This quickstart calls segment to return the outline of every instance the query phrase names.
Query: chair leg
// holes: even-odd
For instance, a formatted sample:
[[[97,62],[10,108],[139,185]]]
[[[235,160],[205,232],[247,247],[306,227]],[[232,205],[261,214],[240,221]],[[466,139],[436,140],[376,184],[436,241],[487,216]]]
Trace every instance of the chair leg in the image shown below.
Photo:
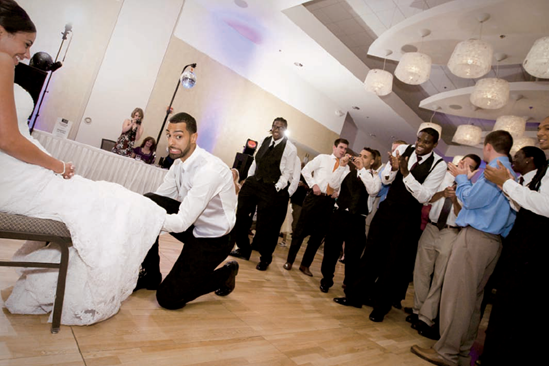
[[[59,244],[61,252],[61,259],[59,265],[59,270],[57,286],[56,295],[54,305],[51,333],[55,334],[59,332],[62,313],[62,310],[65,292],[66,277],[67,273],[69,257],[69,253],[68,246],[63,244]]]

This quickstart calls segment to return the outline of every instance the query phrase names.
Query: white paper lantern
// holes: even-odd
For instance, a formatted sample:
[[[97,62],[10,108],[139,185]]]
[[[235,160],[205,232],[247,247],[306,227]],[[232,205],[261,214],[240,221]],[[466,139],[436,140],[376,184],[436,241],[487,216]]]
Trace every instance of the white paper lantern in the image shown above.
[[[401,81],[410,85],[418,85],[427,81],[430,76],[432,60],[430,56],[417,52],[410,52],[404,54],[401,59],[395,70],[395,76]]]
[[[526,146],[535,146],[536,141],[532,138],[526,137],[521,137],[517,139],[514,139],[514,142],[510,152],[511,156],[513,156],[521,149]]]
[[[441,138],[442,132],[442,127],[439,125],[435,123],[429,122],[423,122],[420,126],[418,130],[418,133],[426,128],[432,128],[436,130],[439,134],[439,139]]]
[[[535,77],[542,78],[549,78],[549,36],[538,39],[534,44],[523,62],[523,66],[526,71],[531,75]]]
[[[472,125],[460,125],[457,129],[455,134],[452,139],[453,142],[464,145],[472,146],[476,146],[481,142],[482,138],[482,130],[480,127]]]
[[[492,63],[493,47],[489,44],[480,40],[468,40],[459,43],[455,48],[448,62],[448,67],[453,74],[459,77],[466,78],[478,78],[484,76],[490,71]]]
[[[486,78],[478,81],[475,86],[473,92],[470,97],[470,100],[473,105],[485,109],[498,109],[503,107],[509,100],[509,84],[506,80],[495,78]]]
[[[384,96],[389,94],[392,90],[393,75],[386,71],[378,69],[371,69],[368,73],[364,83],[366,91],[372,92],[379,96]]]
[[[512,136],[514,140],[520,137],[524,134],[526,126],[526,119],[518,116],[504,115],[497,118],[494,126],[493,131],[499,130],[503,130],[509,132]]]

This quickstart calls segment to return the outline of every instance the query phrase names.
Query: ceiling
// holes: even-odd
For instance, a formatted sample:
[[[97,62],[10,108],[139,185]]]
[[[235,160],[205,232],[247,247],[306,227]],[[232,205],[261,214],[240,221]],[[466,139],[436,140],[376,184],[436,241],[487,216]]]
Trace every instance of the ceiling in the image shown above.
[[[269,55],[289,68],[297,76],[334,102],[338,110],[348,114],[358,129],[381,145],[389,146],[392,139],[398,138],[413,141],[420,122],[432,120],[443,127],[442,140],[438,149],[439,153],[449,156],[461,154],[469,149],[456,146],[450,141],[458,125],[472,123],[487,131],[491,130],[498,113],[486,113],[473,109],[468,101],[468,95],[476,80],[455,77],[445,64],[457,42],[479,36],[481,30],[476,16],[480,13],[493,14],[482,26],[482,39],[493,44],[495,52],[507,53],[508,57],[496,65],[495,59],[492,71],[484,77],[500,77],[512,83],[510,107],[503,107],[508,115],[515,106],[525,108],[525,104],[543,101],[540,106],[548,107],[549,83],[535,79],[523,70],[521,63],[534,40],[549,33],[546,17],[549,12],[549,0],[312,0],[195,0]],[[393,73],[403,51],[413,50],[414,46],[433,58],[430,80],[421,85],[407,85],[394,78],[392,94],[381,98],[364,90],[362,84],[369,69],[382,68]],[[547,111],[541,107],[529,115],[522,109],[523,115],[531,118],[530,122],[539,121]],[[528,122],[526,135],[534,135],[537,124]],[[429,29],[432,33],[423,39],[418,32],[422,29]],[[393,51],[387,60],[382,60],[386,49]],[[535,83],[534,92],[530,85]]]

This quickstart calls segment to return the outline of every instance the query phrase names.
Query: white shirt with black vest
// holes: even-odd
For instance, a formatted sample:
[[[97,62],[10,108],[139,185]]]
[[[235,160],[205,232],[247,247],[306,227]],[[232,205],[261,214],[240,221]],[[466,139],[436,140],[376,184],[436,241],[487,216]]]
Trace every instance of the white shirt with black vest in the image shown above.
[[[275,185],[276,190],[279,191],[285,188],[289,184],[290,180],[294,173],[294,168],[296,160],[297,152],[296,146],[292,144],[289,139],[287,139],[285,148],[283,152],[280,164],[280,169],[281,175],[279,179]],[[256,163],[255,158],[249,169],[248,176],[254,175],[256,170]],[[275,147],[284,140],[281,138],[274,141],[274,147]],[[263,143],[263,141],[258,147],[257,151],[260,151]]]

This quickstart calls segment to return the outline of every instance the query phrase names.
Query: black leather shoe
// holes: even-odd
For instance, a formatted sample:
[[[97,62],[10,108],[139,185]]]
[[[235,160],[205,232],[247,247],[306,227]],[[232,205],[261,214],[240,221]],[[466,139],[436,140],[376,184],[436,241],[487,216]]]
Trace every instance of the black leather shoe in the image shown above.
[[[387,314],[385,312],[375,309],[370,313],[369,318],[370,320],[374,322],[381,322],[384,320],[384,316]]]
[[[257,270],[262,271],[266,271],[269,265],[269,263],[264,262],[260,261],[256,267]]]
[[[330,287],[322,285],[323,284],[320,284],[320,288],[319,286],[321,292],[326,293],[328,293]]]
[[[404,307],[403,309],[406,314],[413,314],[413,308],[411,307]]]
[[[219,289],[215,291],[215,294],[219,296],[226,296],[230,294],[235,288],[236,281],[235,280],[237,273],[238,275],[239,266],[238,262],[234,261],[230,261],[223,266],[226,267],[230,270],[229,276],[225,283]]]
[[[240,250],[240,249],[236,249],[230,252],[230,256],[231,256],[244,259],[247,260],[249,260],[251,253],[248,253]]]
[[[286,270],[291,270],[292,268],[292,263],[288,262],[286,262],[283,267]]]
[[[339,298],[334,298],[333,301],[341,305],[348,306],[352,306],[357,308],[361,308],[362,306],[362,304],[355,302],[350,301],[345,297],[341,297]]]
[[[423,336],[432,340],[439,340],[440,338],[439,329],[438,331],[438,326],[436,323],[434,326],[430,326],[424,322],[420,320],[416,323],[416,328],[414,329],[417,329],[419,334]]]
[[[155,273],[148,272],[142,269],[139,274],[138,280],[134,289],[134,292],[141,289],[153,290],[157,290],[162,280],[162,276],[160,272],[153,272]]]
[[[402,309],[401,301],[394,301],[392,305],[395,308],[400,310],[401,309]]]
[[[410,323],[412,324],[412,326],[419,321],[418,316],[417,314],[411,314],[407,316],[405,320]]]

